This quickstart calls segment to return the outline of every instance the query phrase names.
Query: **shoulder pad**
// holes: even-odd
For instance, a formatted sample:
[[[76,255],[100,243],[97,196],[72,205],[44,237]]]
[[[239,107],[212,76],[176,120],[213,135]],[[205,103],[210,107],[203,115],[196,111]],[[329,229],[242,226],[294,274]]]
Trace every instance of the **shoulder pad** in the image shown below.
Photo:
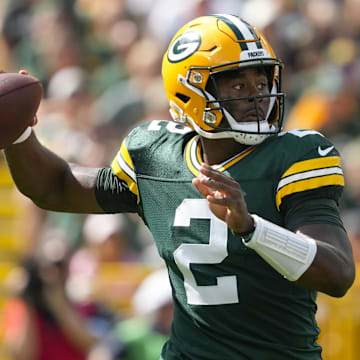
[[[143,124],[137,127],[130,132],[126,139],[126,145],[129,150],[137,150],[142,149],[149,146],[155,142],[168,140],[172,139],[177,138],[193,130],[188,127],[183,126],[175,123],[176,122],[165,120],[154,120],[150,122]]]

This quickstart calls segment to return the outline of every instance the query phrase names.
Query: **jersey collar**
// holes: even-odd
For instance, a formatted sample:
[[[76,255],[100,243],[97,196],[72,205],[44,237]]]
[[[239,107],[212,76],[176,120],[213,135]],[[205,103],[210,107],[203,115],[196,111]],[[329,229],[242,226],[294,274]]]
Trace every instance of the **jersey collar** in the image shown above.
[[[187,166],[191,172],[195,177],[199,176],[199,171],[203,162],[201,151],[201,147],[200,136],[196,134],[187,144],[185,150],[185,159]],[[213,168],[221,172],[227,169],[248,155],[253,151],[254,151],[257,146],[255,145],[246,149],[238,154],[223,162],[221,164],[213,165]]]

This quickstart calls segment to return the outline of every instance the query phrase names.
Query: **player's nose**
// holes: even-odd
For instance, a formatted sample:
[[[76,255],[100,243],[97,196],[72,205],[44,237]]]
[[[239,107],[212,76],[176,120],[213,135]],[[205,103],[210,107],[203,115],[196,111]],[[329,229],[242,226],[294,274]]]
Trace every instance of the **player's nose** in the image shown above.
[[[260,89],[255,85],[257,84],[249,84],[248,89],[248,94],[249,98],[248,101],[251,102],[257,101],[255,102],[259,103],[263,101],[263,100],[262,96],[261,98],[262,93]],[[257,97],[258,96],[260,97]]]

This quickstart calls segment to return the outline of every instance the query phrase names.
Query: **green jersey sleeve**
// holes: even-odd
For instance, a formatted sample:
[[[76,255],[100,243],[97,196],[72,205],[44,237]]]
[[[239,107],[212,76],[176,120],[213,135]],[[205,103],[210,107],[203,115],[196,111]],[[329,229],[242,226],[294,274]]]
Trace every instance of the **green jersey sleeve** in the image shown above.
[[[293,231],[298,230],[302,225],[313,224],[323,224],[325,223],[330,224],[344,228],[338,209],[336,201],[328,198],[319,198],[306,200],[298,198],[293,200],[292,206],[287,209],[284,219],[285,227]]]
[[[98,177],[96,191],[97,200],[101,207],[107,212],[140,212],[140,206],[139,208],[140,199],[135,170],[134,167],[133,162],[127,147],[132,135],[135,131],[135,128],[123,141],[119,150],[112,161],[110,168],[100,171]]]
[[[131,192],[127,183],[116,176],[111,168],[104,168],[99,171],[96,183],[95,191],[95,195],[98,203],[105,213],[134,212],[138,212],[137,197]]]
[[[341,160],[339,152],[336,149],[324,136],[317,132],[304,130],[293,130],[286,133],[284,143],[292,157],[288,158],[292,160],[284,163],[284,169],[278,182],[275,196],[276,206],[281,212],[291,207],[293,201],[297,202],[299,198],[308,199],[323,198],[332,199],[337,202],[341,196],[344,185],[344,178],[341,166]]]
[[[343,227],[338,208],[338,201],[341,196],[344,185],[344,178],[341,166],[341,158],[339,153],[333,144],[321,134],[315,131],[305,130],[293,130],[285,133],[284,139],[284,143],[292,144],[288,148],[294,160],[286,164],[277,185],[276,194],[276,206],[284,216],[284,220],[287,228],[294,230],[298,229],[302,224],[321,223],[328,223]]]

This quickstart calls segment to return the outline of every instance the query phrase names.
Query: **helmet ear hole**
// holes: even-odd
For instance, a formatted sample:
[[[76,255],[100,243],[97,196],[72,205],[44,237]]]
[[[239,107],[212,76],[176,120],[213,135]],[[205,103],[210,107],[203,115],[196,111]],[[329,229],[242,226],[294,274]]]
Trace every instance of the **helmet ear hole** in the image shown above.
[[[177,91],[176,96],[176,97],[182,101],[182,102],[186,104],[190,99],[191,98],[186,95],[181,93],[179,93]]]

